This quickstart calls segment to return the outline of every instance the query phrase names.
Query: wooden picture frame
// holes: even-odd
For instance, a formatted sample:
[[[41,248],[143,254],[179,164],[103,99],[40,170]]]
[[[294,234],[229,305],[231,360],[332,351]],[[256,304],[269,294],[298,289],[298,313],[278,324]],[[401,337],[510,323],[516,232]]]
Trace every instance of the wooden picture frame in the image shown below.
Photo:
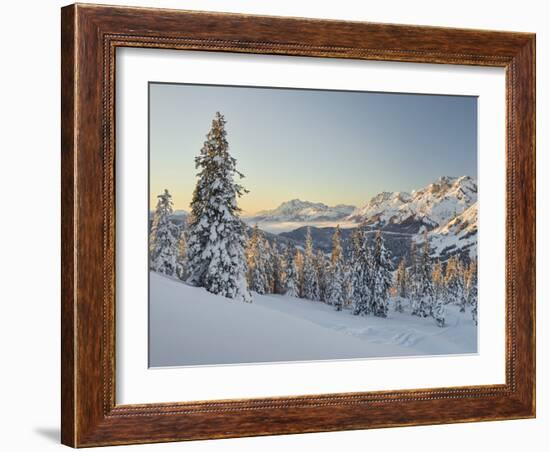
[[[526,418],[535,417],[535,34],[366,23],[75,4],[62,8],[62,351],[62,443],[77,447],[359,429],[383,427]],[[114,114],[115,50],[119,47],[136,47],[356,59],[503,67],[506,71],[506,384],[499,385],[334,394],[307,396],[118,406],[115,402],[115,118]]]

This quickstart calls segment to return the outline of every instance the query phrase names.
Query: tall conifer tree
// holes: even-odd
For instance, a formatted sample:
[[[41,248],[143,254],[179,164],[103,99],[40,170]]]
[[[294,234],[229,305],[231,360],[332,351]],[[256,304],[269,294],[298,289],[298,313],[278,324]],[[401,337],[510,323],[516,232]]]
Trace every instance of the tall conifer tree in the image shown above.
[[[473,260],[470,264],[468,271],[467,284],[467,295],[468,303],[471,307],[471,311],[472,319],[476,326],[478,322],[478,282],[477,261]]]
[[[432,315],[436,321],[437,324],[442,327],[445,325],[445,321],[446,311],[444,303],[445,283],[441,263],[438,261],[433,267],[431,274],[434,294],[434,298],[432,311]]]
[[[303,295],[306,299],[318,301],[320,300],[319,293],[319,286],[316,268],[315,265],[315,256],[313,248],[313,242],[311,234],[311,229],[309,226],[307,229],[305,250],[304,255],[303,278]]]
[[[198,170],[198,180],[193,194],[187,240],[188,280],[191,284],[203,287],[210,292],[231,298],[247,301],[252,301],[247,286],[246,279],[247,267],[245,255],[246,228],[239,215],[240,211],[236,200],[247,191],[233,179],[244,177],[237,169],[237,160],[230,154],[225,127],[226,122],[223,116],[217,112],[200,153],[195,159],[195,165]]]
[[[285,295],[293,297],[299,297],[298,271],[295,259],[296,251],[294,247],[289,245],[287,248],[285,255],[286,264],[285,265]]]
[[[389,291],[391,287],[392,277],[391,259],[388,251],[385,246],[384,239],[380,230],[378,231],[375,238],[375,243],[373,255],[373,284],[372,311],[375,316],[382,317],[387,317],[388,311],[388,305]]]
[[[463,268],[456,254],[447,261],[445,276],[446,303],[458,304],[463,312],[464,298],[465,300],[464,285],[464,281]]]
[[[296,268],[297,272],[297,285],[298,293],[299,297],[304,298],[304,255],[301,250],[297,249],[294,258]]]
[[[327,303],[335,306],[337,310],[341,310],[343,305],[344,297],[344,293],[343,262],[342,264],[343,256],[341,241],[341,234],[339,226],[337,226],[332,237],[332,246],[330,267],[329,274],[329,279],[327,287]]]
[[[341,233],[339,225],[337,225],[333,234],[332,239],[331,263],[334,264],[338,261],[343,259],[343,252],[341,242]]]
[[[278,247],[275,242],[271,248],[271,262],[272,280],[273,286],[272,291],[276,294],[284,294],[285,290],[285,285],[284,262]]]
[[[354,309],[353,311],[354,315],[367,315],[373,313],[373,291],[374,287],[373,280],[373,262],[367,233],[363,230],[359,230],[353,239],[354,243],[352,284]]]
[[[396,274],[396,294],[395,311],[399,312],[403,312],[403,305],[402,300],[408,298],[409,294],[409,278],[408,271],[406,267],[405,258],[402,258],[397,269]]]
[[[330,267],[327,264],[327,260],[324,254],[321,250],[318,250],[315,257],[315,262],[317,277],[319,284],[319,297],[320,301],[326,302],[328,297],[328,292]]]
[[[414,301],[412,314],[422,317],[432,316],[433,312],[432,312],[434,297],[434,292],[431,275],[432,271],[431,267],[430,256],[429,242],[426,234],[425,233],[423,248],[419,260],[416,261],[416,268],[414,288]]]
[[[256,224],[246,247],[248,285],[249,289],[258,293],[259,294],[264,294],[269,292],[268,270],[267,266],[266,251],[264,247],[264,239],[257,225]]]
[[[418,281],[418,277],[417,273],[418,267],[418,253],[417,246],[415,240],[411,240],[410,259],[411,264],[409,271],[409,295],[408,293],[409,304],[411,308],[411,312],[414,313],[414,306],[416,302],[416,298],[418,293],[417,285]]]

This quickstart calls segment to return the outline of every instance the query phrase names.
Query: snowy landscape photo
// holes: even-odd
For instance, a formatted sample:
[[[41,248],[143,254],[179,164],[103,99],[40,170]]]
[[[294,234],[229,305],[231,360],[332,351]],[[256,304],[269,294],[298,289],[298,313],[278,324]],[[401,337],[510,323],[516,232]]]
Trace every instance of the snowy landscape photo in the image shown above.
[[[478,352],[478,276],[477,97],[459,96],[161,83],[151,82],[149,88],[149,351],[149,367],[192,366],[474,354]]]

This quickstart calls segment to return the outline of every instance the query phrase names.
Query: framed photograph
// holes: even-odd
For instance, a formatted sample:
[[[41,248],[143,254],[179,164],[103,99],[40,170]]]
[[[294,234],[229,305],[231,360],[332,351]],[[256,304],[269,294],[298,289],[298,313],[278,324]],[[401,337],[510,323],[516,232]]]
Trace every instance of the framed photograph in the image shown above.
[[[62,443],[78,447],[523,418],[535,417],[535,38],[533,34],[76,4],[62,8]]]

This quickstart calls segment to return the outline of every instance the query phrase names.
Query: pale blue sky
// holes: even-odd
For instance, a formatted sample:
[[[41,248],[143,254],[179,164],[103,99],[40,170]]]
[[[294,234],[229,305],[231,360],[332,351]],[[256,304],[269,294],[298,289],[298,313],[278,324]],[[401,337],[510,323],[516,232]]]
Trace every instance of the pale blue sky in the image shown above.
[[[187,210],[196,181],[194,159],[202,147],[216,110],[225,115],[231,154],[237,158],[239,170],[247,176],[241,181],[251,192],[240,199],[240,206],[248,213],[274,208],[284,201],[295,198],[334,205],[341,204],[363,205],[373,196],[382,191],[407,191],[423,187],[442,175],[477,177],[477,97],[262,88],[150,83],[150,191],[151,206],[155,203],[156,195],[166,188],[173,194],[175,207]]]

